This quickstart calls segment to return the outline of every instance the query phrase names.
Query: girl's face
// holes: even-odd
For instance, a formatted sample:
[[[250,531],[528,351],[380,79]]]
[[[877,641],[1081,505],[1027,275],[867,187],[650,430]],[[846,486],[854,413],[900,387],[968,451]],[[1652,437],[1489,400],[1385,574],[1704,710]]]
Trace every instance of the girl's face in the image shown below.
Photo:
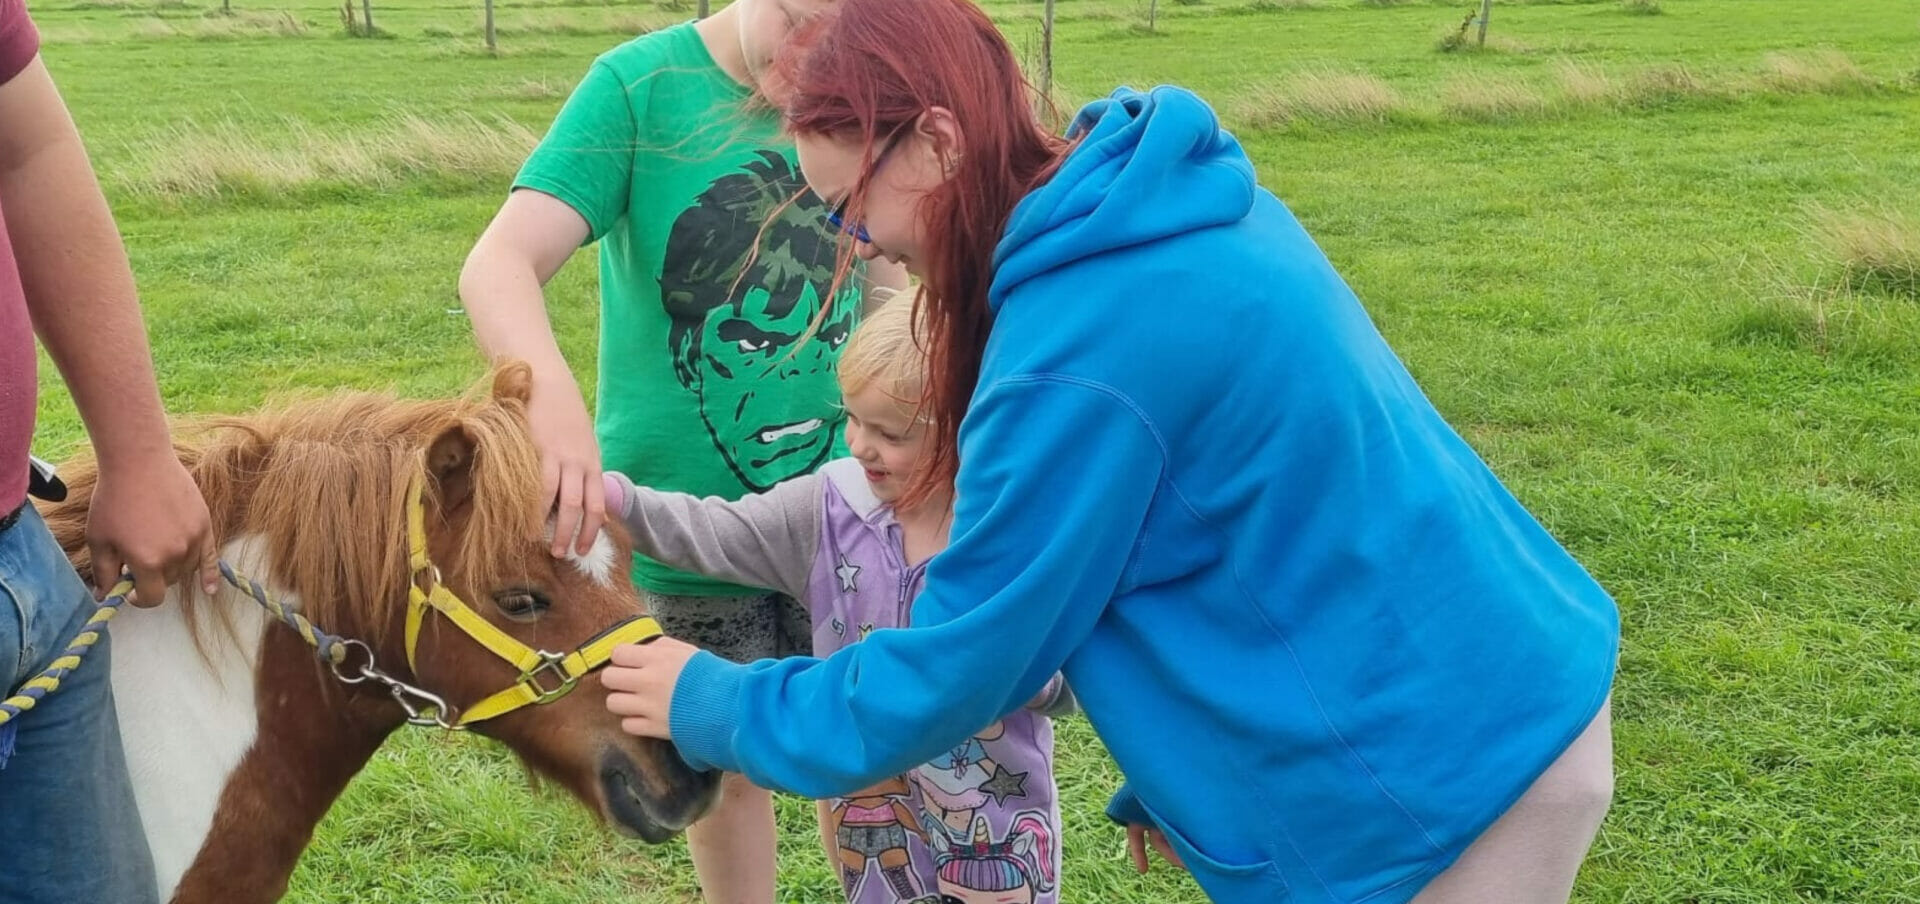
[[[927,228],[922,209],[928,195],[946,181],[946,167],[936,147],[942,143],[937,131],[928,125],[934,114],[926,114],[892,134],[879,136],[872,167],[866,167],[859,139],[845,136],[799,135],[795,140],[799,164],[808,185],[840,219],[840,228],[855,241],[857,253],[864,259],[886,258],[918,276],[927,246]],[[852,205],[849,200],[861,187],[863,168],[866,172],[863,203]]]
[[[900,401],[887,394],[876,382],[870,382],[857,392],[845,395],[843,404],[846,414],[846,434],[849,451],[865,468],[867,480],[880,502],[891,504],[898,500],[921,465],[928,445],[929,426],[915,418],[914,403]]]

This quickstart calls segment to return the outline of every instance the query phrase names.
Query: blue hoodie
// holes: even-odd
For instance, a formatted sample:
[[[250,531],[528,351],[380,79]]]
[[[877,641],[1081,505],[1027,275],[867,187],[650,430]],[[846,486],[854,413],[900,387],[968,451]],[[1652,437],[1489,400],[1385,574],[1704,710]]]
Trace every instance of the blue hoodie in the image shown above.
[[[994,258],[993,328],[962,435],[951,546],[932,561],[910,628],[880,631],[824,660],[794,659],[736,666],[701,653],[679,678],[670,716],[677,745],[691,764],[742,771],[759,784],[822,798],[921,763],[1028,700],[1061,668],[1128,781],[1108,811],[1116,819],[1161,827],[1210,898],[1224,902],[1405,902],[1462,853],[1593,720],[1612,687],[1619,619],[1611,598],[1515,500],[1429,403],[1326,258],[1280,201],[1257,185],[1249,159],[1197,96],[1165,86],[1146,94],[1123,89],[1083,110],[1072,129],[1083,138],[1052,179],[1018,204]]]

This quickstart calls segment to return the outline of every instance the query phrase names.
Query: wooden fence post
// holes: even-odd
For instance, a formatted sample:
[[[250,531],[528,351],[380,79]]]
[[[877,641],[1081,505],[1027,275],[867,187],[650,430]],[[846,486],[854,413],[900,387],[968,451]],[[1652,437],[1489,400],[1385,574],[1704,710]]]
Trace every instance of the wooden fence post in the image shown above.
[[[1055,17],[1055,0],[1044,0],[1044,5],[1042,29],[1041,78],[1040,90],[1043,97],[1051,98],[1053,36]]]

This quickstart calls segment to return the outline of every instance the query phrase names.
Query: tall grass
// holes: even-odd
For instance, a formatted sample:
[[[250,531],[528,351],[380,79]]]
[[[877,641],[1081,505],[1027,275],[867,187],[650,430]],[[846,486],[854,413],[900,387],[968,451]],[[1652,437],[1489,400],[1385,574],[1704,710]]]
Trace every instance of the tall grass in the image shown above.
[[[1440,102],[1443,113],[1455,117],[1472,120],[1494,120],[1539,115],[1549,108],[1548,99],[1533,85],[1517,77],[1502,75],[1475,74],[1452,77],[1442,85]]]
[[[1241,116],[1254,126],[1274,126],[1300,122],[1379,122],[1404,106],[1399,94],[1380,78],[1362,73],[1322,71],[1296,73],[1275,89],[1258,89],[1242,103]]]
[[[1825,252],[1828,259],[1840,267],[1854,286],[1884,289],[1920,299],[1920,218],[1888,207],[1843,212],[1823,207],[1814,209],[1811,219],[1814,242]]]
[[[1766,87],[1782,93],[1849,93],[1872,89],[1876,82],[1844,52],[1825,50],[1810,53],[1773,52],[1763,58],[1761,80]]]
[[[203,127],[192,123],[176,126],[130,148],[125,161],[107,172],[108,182],[134,197],[174,202],[240,195],[281,194],[325,187],[384,188],[409,180],[477,185],[502,185],[537,143],[537,133],[505,117],[460,116],[437,119],[406,115],[388,120],[378,128],[354,133],[329,131],[292,121],[280,141],[262,140],[257,131],[226,121]]]

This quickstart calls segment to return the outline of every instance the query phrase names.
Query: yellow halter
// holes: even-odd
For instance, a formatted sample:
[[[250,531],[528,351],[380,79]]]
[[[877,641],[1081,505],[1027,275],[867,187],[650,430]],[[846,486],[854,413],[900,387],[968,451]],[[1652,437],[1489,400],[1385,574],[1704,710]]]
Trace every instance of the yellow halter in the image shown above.
[[[408,485],[407,522],[411,574],[404,651],[418,681],[416,653],[421,625],[429,608],[443,614],[466,635],[517,669],[520,676],[512,685],[469,706],[450,727],[458,729],[532,705],[549,703],[568,694],[582,678],[607,664],[615,647],[629,643],[645,643],[663,634],[653,617],[635,616],[617,623],[566,654],[533,649],[494,626],[442,584],[440,572],[428,556],[422,497],[422,475],[416,474]]]

